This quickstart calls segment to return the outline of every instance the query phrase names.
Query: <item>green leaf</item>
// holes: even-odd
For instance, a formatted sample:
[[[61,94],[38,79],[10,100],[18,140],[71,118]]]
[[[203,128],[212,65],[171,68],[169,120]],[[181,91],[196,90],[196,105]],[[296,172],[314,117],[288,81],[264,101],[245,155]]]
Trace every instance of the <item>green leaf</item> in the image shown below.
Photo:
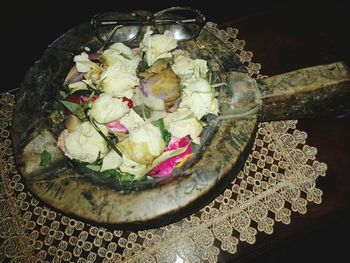
[[[51,163],[52,159],[52,157],[50,153],[48,151],[44,150],[41,155],[41,157],[40,166],[47,167],[49,167]]]
[[[137,106],[132,109],[139,115],[139,116],[147,118],[151,118],[150,117],[153,111],[152,109],[145,105],[140,105],[142,106]]]
[[[184,90],[185,90],[186,86],[182,84],[180,84],[180,94],[183,94]]]
[[[63,100],[59,100],[60,103],[73,113],[77,111],[78,111],[81,106],[79,104]]]
[[[85,114],[83,106],[79,104],[63,100],[59,100],[59,102],[76,116],[81,120],[84,120],[85,118]]]
[[[145,52],[142,51],[141,60],[138,66],[138,72],[144,72],[150,67],[147,62]]]
[[[112,170],[108,170],[101,172],[101,175],[109,177],[113,177],[117,179],[121,182],[130,182],[134,181],[134,175],[128,173],[124,173],[114,169],[110,169]]]
[[[171,134],[165,127],[163,119],[159,119],[159,120],[152,122],[153,125],[159,128],[162,135],[163,140],[165,141],[166,145],[168,145],[169,141],[170,141],[172,136]]]
[[[68,93],[64,91],[60,90],[62,91],[59,91],[59,96],[61,99],[65,99],[68,95]]]
[[[130,182],[134,181],[134,175],[127,173],[120,173],[119,181],[120,180],[122,182]]]

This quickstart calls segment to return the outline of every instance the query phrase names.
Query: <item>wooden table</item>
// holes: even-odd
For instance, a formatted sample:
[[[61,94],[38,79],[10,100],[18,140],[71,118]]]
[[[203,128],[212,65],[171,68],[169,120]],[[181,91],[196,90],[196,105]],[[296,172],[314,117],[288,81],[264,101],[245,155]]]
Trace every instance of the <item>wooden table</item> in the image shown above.
[[[321,117],[316,119],[299,121],[298,128],[308,133],[307,143],[318,148],[318,160],[325,162],[328,166],[327,177],[319,179],[318,185],[324,192],[322,205],[309,205],[307,215],[293,215],[291,225],[276,224],[273,235],[259,234],[255,245],[240,244],[238,251],[234,256],[223,253],[219,260],[221,262],[239,261],[244,262],[307,262],[324,262],[328,260],[336,261],[347,255],[347,246],[340,238],[348,238],[350,231],[347,227],[350,217],[350,119],[349,115],[344,117]],[[238,38],[247,41],[246,49],[254,52],[253,61],[262,64],[262,74],[273,75],[304,67],[342,60],[350,64],[350,44],[347,38],[349,21],[349,16],[344,4],[330,2],[326,3],[317,2],[306,4],[291,1],[287,4],[272,5],[275,1],[267,1],[266,7],[261,2],[258,9],[253,7],[249,10],[244,10],[249,4],[242,4],[243,9],[236,9],[231,12],[225,0],[225,4],[213,7],[204,4],[203,11],[207,13],[208,19],[219,22],[234,21],[224,25],[239,28]],[[1,33],[6,33],[12,39],[14,48],[18,48],[18,56],[24,58],[19,64],[10,59],[11,54],[7,53],[3,54],[8,62],[8,73],[11,78],[4,79],[1,87],[2,91],[14,88],[21,82],[25,71],[41,54],[47,45],[58,36],[57,31],[63,33],[75,24],[81,22],[81,18],[77,16],[74,10],[80,10],[80,6],[67,12],[63,21],[52,24],[52,30],[46,34],[42,33],[43,29],[38,27],[43,19],[50,19],[50,14],[42,13],[48,10],[52,11],[54,7],[42,6],[38,9],[30,9],[31,13],[25,10],[30,6],[25,6],[19,12],[12,27],[7,28]],[[24,37],[34,36],[27,45],[20,42]],[[26,28],[20,25],[29,17],[34,18],[28,22]],[[96,11],[91,7],[87,7],[87,15]],[[135,7],[124,4],[123,9],[131,9]],[[165,4],[161,6],[152,5],[155,10],[161,9]],[[166,5],[185,5],[181,2]],[[27,27],[32,27],[32,32],[28,34]],[[250,14],[251,11],[261,11],[256,14]],[[47,22],[52,22],[56,15]],[[26,50],[19,49],[26,46]],[[62,6],[59,12],[65,9]],[[190,5],[196,6],[194,2]]]

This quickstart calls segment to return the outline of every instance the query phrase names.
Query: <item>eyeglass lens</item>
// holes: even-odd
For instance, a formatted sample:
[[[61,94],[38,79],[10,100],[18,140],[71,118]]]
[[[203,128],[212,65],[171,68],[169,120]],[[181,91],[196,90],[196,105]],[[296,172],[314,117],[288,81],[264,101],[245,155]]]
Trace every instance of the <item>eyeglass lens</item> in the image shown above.
[[[204,23],[204,17],[198,12],[194,10],[185,8],[172,8],[159,12],[154,15],[156,28],[159,33],[163,33],[166,31],[170,31],[173,35],[176,40],[187,40],[196,37],[199,33]]]
[[[187,40],[196,37],[200,32],[205,22],[205,18],[202,14],[195,10],[188,8],[174,7],[159,12],[150,17],[138,17],[134,14],[128,13],[110,12],[99,15],[93,18],[92,25],[97,38],[102,42],[108,40],[109,43],[118,42],[127,42],[136,38],[142,30],[142,26],[150,25],[154,26],[155,31],[162,34],[166,31],[170,31],[176,40]]]
[[[132,40],[136,38],[140,32],[140,27],[138,21],[133,14],[129,13],[110,12],[108,13],[104,13],[95,17],[92,21],[93,30],[98,39],[102,42],[108,41],[109,43],[120,42],[127,42]],[[113,21],[133,21],[134,23],[129,24],[121,23],[117,24]],[[100,25],[100,21],[105,21],[103,26]],[[108,21],[111,21],[110,26]]]

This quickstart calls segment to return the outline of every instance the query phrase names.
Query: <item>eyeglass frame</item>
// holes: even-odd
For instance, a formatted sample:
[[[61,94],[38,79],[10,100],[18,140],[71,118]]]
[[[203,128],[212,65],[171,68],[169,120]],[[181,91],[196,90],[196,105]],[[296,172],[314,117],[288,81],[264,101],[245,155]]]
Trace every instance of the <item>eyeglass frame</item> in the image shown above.
[[[182,39],[178,41],[180,41],[192,39],[198,36],[206,21],[205,17],[199,10],[188,7],[172,7],[162,10],[150,15],[145,16],[141,16],[134,12],[126,13],[136,17],[134,20],[129,19],[111,20],[103,20],[98,22],[97,18],[107,13],[97,14],[91,19],[90,24],[97,39],[106,45],[111,39],[119,28],[123,26],[130,25],[138,25],[138,31],[133,38],[121,42],[127,43],[132,41],[138,37],[142,31],[143,26],[152,26],[157,27],[157,25],[166,25],[186,23],[196,22],[200,28],[196,34],[187,39]],[[193,19],[196,21],[185,19],[155,19],[159,16],[166,12],[173,11],[178,11],[176,10],[185,11],[192,11],[199,16]],[[115,25],[115,27],[110,36],[106,39],[102,39],[96,31],[97,26],[111,26]],[[120,13],[123,14],[123,12]]]

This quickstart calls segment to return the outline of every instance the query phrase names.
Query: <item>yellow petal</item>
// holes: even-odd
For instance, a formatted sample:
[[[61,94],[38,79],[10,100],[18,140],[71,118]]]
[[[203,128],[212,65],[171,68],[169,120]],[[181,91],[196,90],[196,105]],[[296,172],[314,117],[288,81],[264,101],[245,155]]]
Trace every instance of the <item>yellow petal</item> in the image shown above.
[[[82,81],[80,81],[78,82],[72,83],[68,85],[68,87],[70,91],[71,94],[79,90],[88,90],[87,85],[87,84]]]

